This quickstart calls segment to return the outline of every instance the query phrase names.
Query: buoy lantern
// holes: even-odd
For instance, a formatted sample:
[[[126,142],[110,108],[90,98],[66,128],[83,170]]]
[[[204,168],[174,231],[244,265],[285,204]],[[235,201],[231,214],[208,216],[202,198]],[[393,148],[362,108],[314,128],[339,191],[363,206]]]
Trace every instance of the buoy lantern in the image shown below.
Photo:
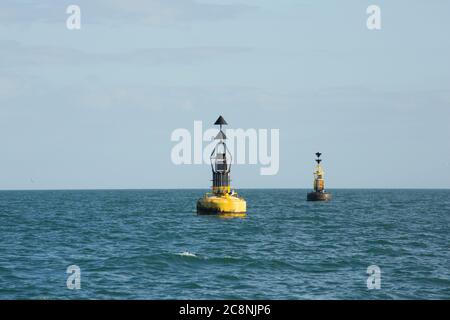
[[[322,160],[320,159],[321,153],[317,151],[316,156],[317,156],[316,163],[317,161],[316,169],[314,173],[314,191],[307,194],[307,200],[310,201],[327,201],[331,200],[331,194],[325,191],[324,180],[324,172],[320,164]]]
[[[215,138],[218,142],[211,154],[210,158],[213,178],[212,181],[212,192],[205,194],[205,196],[197,201],[197,214],[225,214],[245,215],[246,211],[246,201],[238,195],[235,191],[231,189],[230,182],[231,155],[226,145],[225,140],[227,139],[225,134],[222,130],[222,126],[228,124],[221,115],[214,124],[220,126],[218,134]]]

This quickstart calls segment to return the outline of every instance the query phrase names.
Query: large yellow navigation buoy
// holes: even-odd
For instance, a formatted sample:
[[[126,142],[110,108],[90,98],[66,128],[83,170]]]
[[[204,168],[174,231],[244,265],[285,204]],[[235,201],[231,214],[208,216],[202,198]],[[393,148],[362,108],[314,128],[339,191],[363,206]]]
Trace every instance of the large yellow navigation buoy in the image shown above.
[[[307,200],[310,201],[326,201],[331,200],[331,194],[325,191],[324,180],[324,172],[320,164],[322,160],[320,159],[321,153],[317,151],[316,156],[317,156],[316,163],[317,161],[316,170],[314,173],[314,191],[307,194]]]
[[[197,201],[197,214],[237,215],[246,215],[246,201],[238,195],[235,191],[231,189],[230,184],[231,155],[225,143],[226,137],[225,133],[222,130],[222,126],[228,124],[221,115],[214,124],[221,126],[215,140],[219,140],[210,156],[213,178],[212,192],[205,194],[204,197]]]

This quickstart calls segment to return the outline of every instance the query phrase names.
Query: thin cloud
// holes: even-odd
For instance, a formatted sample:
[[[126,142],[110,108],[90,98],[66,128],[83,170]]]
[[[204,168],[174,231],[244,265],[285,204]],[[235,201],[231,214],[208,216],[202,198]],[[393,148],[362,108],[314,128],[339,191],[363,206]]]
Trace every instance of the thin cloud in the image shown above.
[[[216,4],[203,2],[196,0],[100,0],[93,1],[89,0],[65,1],[44,0],[36,1],[2,0],[0,7],[0,23],[31,23],[35,22],[54,23],[60,23],[67,18],[65,10],[70,5],[75,4],[81,7],[83,23],[128,23],[150,25],[168,25],[191,21],[214,21],[235,18],[240,15],[249,12],[254,11],[257,7],[241,4]]]
[[[143,48],[124,53],[92,53],[73,48],[50,46],[34,46],[24,45],[16,41],[0,41],[0,67],[52,64],[58,64],[70,66],[84,64],[115,63],[120,63],[144,65],[173,64],[191,64],[228,55],[243,53],[250,51],[250,48],[240,47],[190,47],[168,48]]]

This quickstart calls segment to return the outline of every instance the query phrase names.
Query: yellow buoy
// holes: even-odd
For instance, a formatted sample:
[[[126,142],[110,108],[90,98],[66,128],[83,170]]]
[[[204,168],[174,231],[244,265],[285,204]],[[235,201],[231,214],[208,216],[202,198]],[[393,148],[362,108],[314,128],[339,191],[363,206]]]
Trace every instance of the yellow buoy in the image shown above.
[[[331,200],[331,194],[325,191],[324,180],[324,172],[320,164],[322,160],[320,159],[321,153],[317,151],[316,155],[317,157],[316,161],[317,163],[316,170],[314,173],[314,191],[307,194],[307,200],[310,201],[326,201]]]
[[[226,137],[225,133],[222,130],[222,125],[227,125],[227,123],[221,115],[214,124],[220,126],[219,132],[215,138],[215,139],[219,141],[212,152],[210,157],[213,177],[212,192],[205,194],[204,197],[197,201],[197,214],[215,214],[224,215],[241,216],[246,214],[246,201],[238,195],[235,191],[231,189],[230,184],[231,155],[225,143]]]

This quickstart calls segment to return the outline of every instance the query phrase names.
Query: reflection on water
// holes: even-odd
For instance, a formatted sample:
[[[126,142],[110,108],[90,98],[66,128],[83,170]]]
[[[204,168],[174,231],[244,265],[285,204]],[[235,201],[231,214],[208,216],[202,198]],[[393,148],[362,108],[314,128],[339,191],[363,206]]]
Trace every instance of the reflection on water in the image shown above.
[[[247,213],[208,213],[209,214],[201,213],[197,213],[198,216],[202,216],[215,217],[222,219],[228,219],[239,218],[243,219],[247,217]]]
[[[245,213],[221,213],[223,214],[219,214],[218,217],[224,219],[241,218],[241,219],[246,218],[247,214]]]

